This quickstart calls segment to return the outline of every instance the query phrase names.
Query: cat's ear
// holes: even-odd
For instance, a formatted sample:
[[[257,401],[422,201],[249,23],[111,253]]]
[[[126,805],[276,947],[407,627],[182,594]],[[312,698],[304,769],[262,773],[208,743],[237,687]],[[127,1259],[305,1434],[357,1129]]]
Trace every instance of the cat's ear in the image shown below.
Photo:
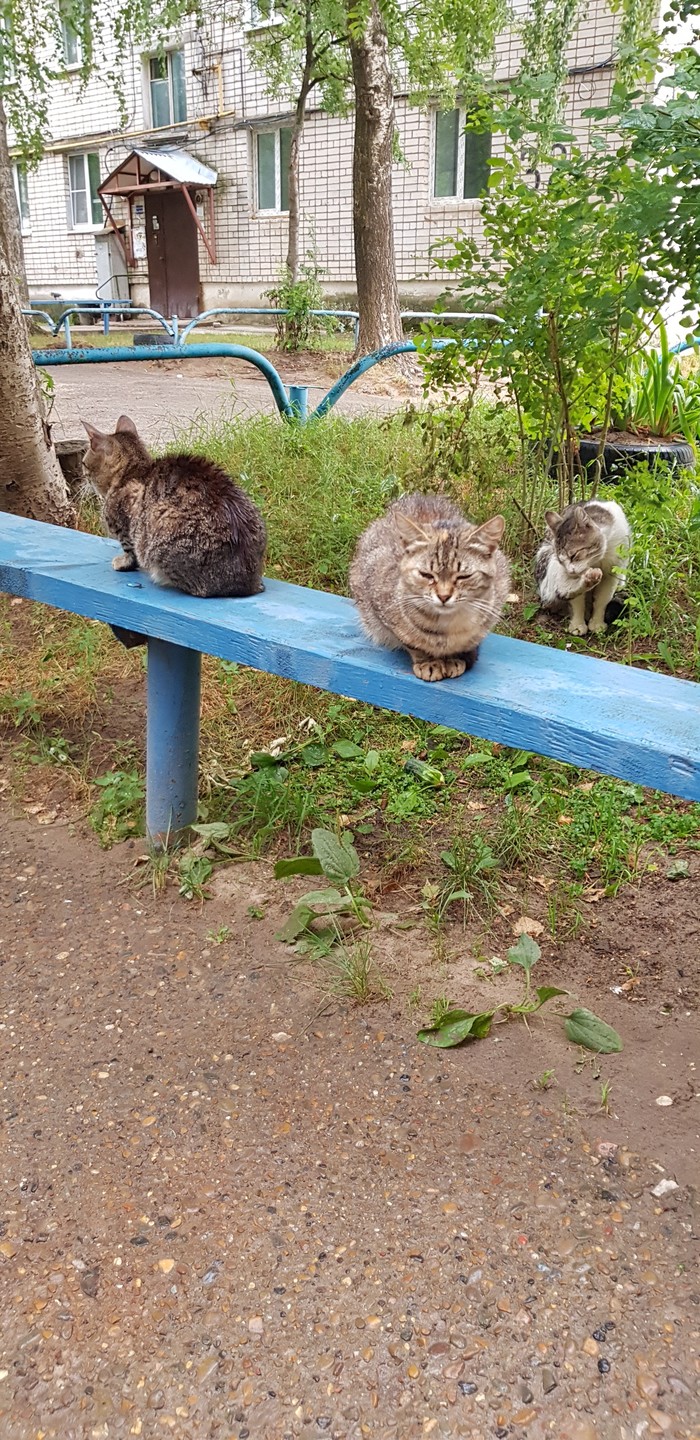
[[[488,553],[492,553],[498,546],[502,538],[505,528],[505,518],[501,515],[497,515],[473,531],[469,537],[469,543],[478,540]]]
[[[137,436],[137,429],[133,421],[127,415],[121,415],[117,421],[116,426],[116,433],[128,433]]]
[[[404,512],[396,510],[393,517],[396,527],[404,546],[408,546],[419,541],[423,541],[427,538],[423,529],[409,516]]]
[[[558,513],[548,509],[545,513],[545,519],[551,531],[555,534],[560,526],[562,517]]]
[[[92,449],[97,451],[106,449],[110,436],[100,431],[95,426],[84,420],[80,420],[83,426],[90,439]]]

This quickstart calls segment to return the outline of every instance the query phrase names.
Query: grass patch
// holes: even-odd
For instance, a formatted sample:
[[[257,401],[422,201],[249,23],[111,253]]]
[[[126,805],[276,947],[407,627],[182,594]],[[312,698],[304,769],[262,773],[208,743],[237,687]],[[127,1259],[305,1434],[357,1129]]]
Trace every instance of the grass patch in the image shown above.
[[[274,357],[290,359],[290,355],[278,350],[274,329],[253,332],[197,329],[187,337],[185,344],[227,344],[243,346]],[[144,326],[136,331],[112,328],[109,335],[104,335],[101,329],[94,327],[79,329],[73,328],[72,335],[73,348],[108,348],[114,346],[133,346],[135,333],[148,333],[157,337],[160,329],[155,326],[151,329],[147,316]],[[301,358],[306,355],[351,355],[354,349],[354,338],[351,332],[339,331],[319,336],[309,348],[295,353]],[[47,332],[35,332],[32,337],[33,349],[65,348],[61,335],[53,337]],[[162,331],[163,343],[167,342],[168,336]]]

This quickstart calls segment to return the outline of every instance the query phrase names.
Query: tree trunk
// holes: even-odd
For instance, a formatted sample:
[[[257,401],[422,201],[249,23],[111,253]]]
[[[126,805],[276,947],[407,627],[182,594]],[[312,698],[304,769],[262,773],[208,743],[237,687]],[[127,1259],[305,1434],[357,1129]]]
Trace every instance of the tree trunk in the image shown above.
[[[7,142],[5,115],[0,103],[0,510],[68,526],[74,518],[65,482],[52,445],[38,378],[33,361],[26,322],[22,314],[21,287],[26,285],[18,211]]]
[[[8,151],[6,117],[0,95],[0,232],[2,236],[2,244],[22,305],[26,307],[28,303],[28,288],[21,232],[21,222],[12,172],[12,162]]]
[[[359,322],[358,355],[366,354],[403,338],[396,273],[392,199],[392,157],[395,126],[394,98],[387,36],[377,0],[371,0],[369,14],[362,33],[350,34],[350,49],[355,95],[355,124],[353,166],[353,223]]]
[[[296,104],[294,124],[291,137],[288,176],[288,246],[286,266],[289,279],[293,284],[299,280],[300,266],[299,240],[300,234],[299,181],[300,157],[300,145],[306,118],[306,102],[314,83],[315,52],[313,32],[311,28],[312,20],[311,4],[307,3],[306,15],[305,60],[301,84]]]
[[[286,265],[289,280],[295,284],[299,280],[300,262],[299,154],[305,119],[305,107],[308,90],[302,87],[297,103],[294,124],[291,135],[288,176],[288,245]]]

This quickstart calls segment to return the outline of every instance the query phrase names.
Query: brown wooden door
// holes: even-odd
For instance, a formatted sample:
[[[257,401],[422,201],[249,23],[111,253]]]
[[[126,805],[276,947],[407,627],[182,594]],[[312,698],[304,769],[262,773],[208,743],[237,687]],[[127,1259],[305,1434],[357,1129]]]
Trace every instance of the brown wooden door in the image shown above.
[[[200,311],[200,286],[197,230],[193,217],[181,190],[169,190],[146,195],[146,230],[150,301],[151,307],[168,319],[174,314],[183,319],[194,317]]]

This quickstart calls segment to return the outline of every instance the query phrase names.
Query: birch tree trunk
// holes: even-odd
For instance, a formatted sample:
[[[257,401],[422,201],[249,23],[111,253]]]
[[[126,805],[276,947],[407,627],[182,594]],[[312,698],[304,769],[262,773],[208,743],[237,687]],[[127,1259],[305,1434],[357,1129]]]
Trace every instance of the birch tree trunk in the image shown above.
[[[377,0],[373,0],[362,33],[350,33],[350,49],[355,95],[355,124],[353,166],[353,225],[359,321],[358,355],[366,354],[402,338],[395,258],[392,195],[392,160],[395,123],[394,99],[387,34]]]
[[[27,327],[22,311],[22,299],[27,293],[20,224],[8,147],[5,114],[0,100],[0,510],[68,526],[74,518],[65,482],[52,445],[39,383],[31,352]]]
[[[288,245],[286,265],[289,280],[293,283],[298,282],[300,271],[300,216],[299,193],[300,147],[306,116],[306,103],[310,88],[311,72],[313,61],[313,50],[309,59],[309,40],[307,36],[307,57],[304,75],[295,110],[295,119],[291,136],[288,175]]]

